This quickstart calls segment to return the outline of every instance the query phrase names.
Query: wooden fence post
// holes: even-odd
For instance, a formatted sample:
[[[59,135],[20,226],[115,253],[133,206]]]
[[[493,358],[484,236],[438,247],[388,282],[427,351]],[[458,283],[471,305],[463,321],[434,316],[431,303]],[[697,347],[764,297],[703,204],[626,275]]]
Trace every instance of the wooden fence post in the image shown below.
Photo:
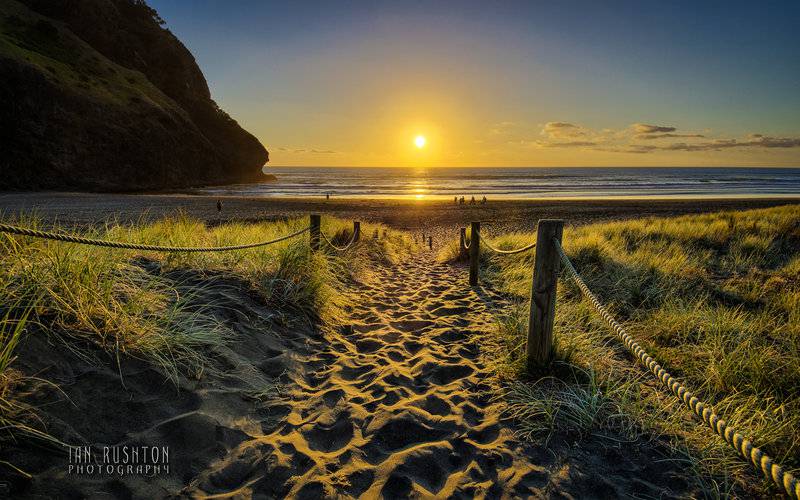
[[[469,253],[470,258],[469,281],[470,286],[474,286],[478,284],[479,259],[480,253],[480,222],[474,220],[471,224],[471,229]]]
[[[321,215],[317,214],[310,214],[310,246],[312,251],[317,251],[320,247],[321,217]]]
[[[458,257],[459,261],[464,261],[467,257],[467,249],[465,248],[466,242],[466,228],[461,226],[460,231],[460,236],[459,255]]]
[[[353,238],[353,242],[356,242],[360,240],[361,231],[360,228],[360,221],[354,221],[353,224],[353,234],[354,234]]]
[[[561,242],[564,220],[544,219],[538,222],[537,240],[532,284],[529,319],[529,327],[527,343],[527,367],[530,372],[545,367],[552,361],[553,351],[553,328],[555,312],[557,284],[557,279],[560,267],[560,257],[553,240]]]

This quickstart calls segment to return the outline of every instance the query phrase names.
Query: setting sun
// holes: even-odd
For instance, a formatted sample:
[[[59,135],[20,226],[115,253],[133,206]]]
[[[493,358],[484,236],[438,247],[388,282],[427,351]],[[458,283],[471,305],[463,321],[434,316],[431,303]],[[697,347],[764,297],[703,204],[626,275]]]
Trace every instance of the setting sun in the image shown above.
[[[424,147],[426,144],[426,140],[425,136],[421,135],[417,135],[414,140],[414,143],[416,147],[420,149]]]

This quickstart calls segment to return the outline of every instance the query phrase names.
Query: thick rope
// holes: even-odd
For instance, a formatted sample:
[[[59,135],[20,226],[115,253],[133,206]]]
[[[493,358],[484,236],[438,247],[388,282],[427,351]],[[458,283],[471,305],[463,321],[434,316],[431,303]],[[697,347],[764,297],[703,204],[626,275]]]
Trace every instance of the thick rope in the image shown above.
[[[333,243],[324,233],[320,231],[320,233],[325,242],[334,249],[338,251],[343,251],[349,249],[355,242],[356,234],[354,231],[349,242],[343,246],[338,246]]]
[[[481,243],[497,254],[505,255],[509,255],[524,252],[533,248],[536,246],[536,241],[526,246],[517,249],[511,250],[505,250],[499,249],[490,244],[487,239],[482,238]]]
[[[727,442],[766,476],[785,489],[790,498],[800,499],[800,482],[791,473],[784,471],[782,467],[757,447],[752,442],[729,425],[716,414],[712,408],[697,398],[675,379],[648,354],[611,315],[591,291],[577,272],[558,241],[554,239],[557,250],[565,267],[582,292],[629,350],[666,386],[715,432]]]
[[[306,227],[293,233],[268,241],[233,246],[213,247],[175,247],[121,242],[93,239],[75,235],[49,232],[19,227],[0,223],[0,233],[14,234],[65,242],[113,248],[165,252],[210,252],[239,250],[264,246],[280,242],[297,236],[311,229]]]

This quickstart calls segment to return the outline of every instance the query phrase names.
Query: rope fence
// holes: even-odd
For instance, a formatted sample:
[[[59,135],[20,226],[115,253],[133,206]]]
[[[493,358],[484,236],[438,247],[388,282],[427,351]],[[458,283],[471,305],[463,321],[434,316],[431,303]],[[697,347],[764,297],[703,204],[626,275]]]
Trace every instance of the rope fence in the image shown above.
[[[491,250],[503,255],[514,254],[536,248],[533,270],[526,355],[527,368],[531,373],[547,369],[553,359],[553,334],[558,276],[561,264],[599,314],[631,353],[700,419],[744,458],[785,491],[791,498],[800,499],[800,481],[778,464],[751,441],[720,418],[710,406],[699,399],[662,367],[642,348],[626,330],[608,311],[582,279],[561,246],[564,221],[543,219],[538,222],[536,243],[514,250],[499,250],[480,237],[480,222],[472,222],[470,244],[466,243],[466,229],[462,227],[458,255],[465,258],[468,250],[470,263],[470,285],[477,286],[479,248],[482,243]]]
[[[553,239],[554,244],[564,266],[583,294],[592,304],[596,310],[632,354],[677,397],[683,401],[688,408],[716,433],[735,449],[742,457],[749,461],[767,477],[772,479],[777,485],[783,487],[790,497],[800,498],[800,482],[791,473],[784,471],[782,467],[744,436],[719,417],[710,406],[700,400],[689,391],[653,359],[615,319],[588,287],[563,250],[560,241]]]
[[[349,242],[343,246],[336,245],[321,231],[319,215],[311,214],[309,225],[292,233],[267,241],[239,245],[210,247],[196,247],[170,246],[103,240],[65,233],[45,231],[0,223],[0,233],[11,234],[64,242],[110,248],[136,250],[164,252],[216,252],[240,250],[261,247],[281,242],[298,236],[307,232],[311,232],[311,248],[318,251],[320,238],[326,242],[329,246],[338,251],[345,251],[360,240],[360,221],[353,221],[353,233]]]
[[[331,241],[324,233],[320,233],[323,240],[331,247],[335,250],[340,251],[344,251],[350,248],[357,240],[357,233],[354,231],[350,239],[346,244],[342,246],[338,246]]]
[[[484,245],[490,250],[498,254],[503,255],[511,255],[521,253],[533,249],[536,245],[536,241],[530,244],[517,249],[510,250],[500,249],[494,246],[486,239],[481,235],[481,240]]]
[[[137,250],[167,252],[214,252],[240,250],[265,246],[284,241],[302,234],[310,230],[309,226],[284,236],[272,240],[247,244],[215,247],[195,247],[165,246],[94,239],[81,236],[62,233],[44,231],[4,224],[0,224],[0,233],[13,234],[64,242],[111,248]]]

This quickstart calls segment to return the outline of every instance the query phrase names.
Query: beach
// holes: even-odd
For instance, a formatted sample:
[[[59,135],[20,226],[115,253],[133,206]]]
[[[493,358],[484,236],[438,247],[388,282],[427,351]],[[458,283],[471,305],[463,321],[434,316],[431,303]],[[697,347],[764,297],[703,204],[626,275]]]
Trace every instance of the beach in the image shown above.
[[[490,200],[483,204],[479,200],[474,204],[456,204],[452,200],[333,198],[327,201],[324,197],[282,198],[172,194],[104,194],[40,192],[36,193],[0,193],[0,213],[6,217],[18,214],[37,214],[46,224],[88,226],[113,219],[122,223],[157,220],[166,216],[181,213],[213,225],[228,222],[258,222],[305,216],[314,213],[368,222],[378,222],[402,230],[458,228],[476,219],[498,232],[532,231],[541,218],[560,218],[573,225],[641,217],[662,217],[718,211],[760,208],[800,203],[796,198],[749,198],[707,199],[695,198],[653,199],[557,200],[548,199],[506,200]],[[217,210],[217,200],[222,201],[222,211]]]
[[[602,295],[621,294],[620,304],[636,300],[674,315],[672,296],[722,297],[718,306],[735,308],[754,299],[721,291],[744,274],[754,283],[766,272],[776,284],[791,278],[794,263],[785,264],[796,236],[797,203],[783,199],[669,200],[506,200],[464,205],[427,200],[283,199],[181,195],[127,195],[59,193],[3,193],[0,198],[4,219],[27,226],[35,215],[42,225],[67,232],[98,231],[97,238],[196,247],[270,240],[297,231],[298,238],[262,249],[194,255],[123,251],[16,237],[3,254],[6,294],[37,305],[36,334],[19,337],[5,383],[17,392],[11,416],[22,434],[28,425],[69,446],[69,458],[22,440],[0,452],[0,458],[21,470],[5,475],[12,491],[36,497],[97,492],[115,497],[219,496],[317,498],[325,497],[628,496],[694,497],[705,494],[730,473],[735,494],[752,494],[749,469],[698,468],[704,457],[724,457],[731,452],[678,409],[591,321],[579,320],[581,299],[568,291],[557,311],[558,343],[572,354],[560,355],[554,375],[536,380],[519,371],[521,327],[527,317],[532,252],[501,261],[482,248],[479,286],[467,286],[468,266],[449,252],[459,227],[480,219],[483,236],[509,249],[531,242],[537,219],[562,217],[568,224],[564,248],[595,279],[604,279],[591,260],[604,255],[609,276]],[[169,455],[168,468],[147,479],[139,473],[87,472],[77,444],[96,454],[136,447]],[[701,288],[691,274],[659,274],[681,270],[663,257],[679,258],[687,243],[707,271]],[[323,214],[322,232],[333,242],[309,254],[309,237],[301,231],[310,212]],[[362,221],[363,242],[341,252],[334,247],[349,242],[354,220]],[[790,292],[777,289],[770,300],[785,304],[783,315],[794,315]],[[664,406],[653,420],[636,410],[643,404]],[[651,261],[643,267],[630,260],[639,245]],[[692,244],[681,239],[683,223],[698,235]],[[697,356],[691,343],[684,343],[679,360]],[[719,251],[714,262],[705,247],[718,239]],[[641,401],[625,406],[630,391],[642,392]],[[666,417],[684,434],[659,427]],[[715,283],[731,265],[731,283]],[[726,375],[739,383],[751,377],[744,372]],[[586,383],[586,375],[596,371],[600,385]],[[433,249],[420,241],[421,234],[433,235]],[[754,247],[757,234],[775,243]],[[788,384],[795,374],[786,372],[775,380]],[[687,459],[696,464],[691,472],[678,465]],[[782,266],[773,271],[765,259],[775,259]],[[764,350],[753,343],[747,359]],[[784,429],[784,442],[793,442],[794,434]],[[676,216],[724,211],[720,215]]]
[[[789,498],[800,500],[800,118],[799,1],[755,9],[742,2],[724,6],[667,2],[494,2],[179,2],[163,0],[0,0],[0,457],[0,499],[244,499]]]

